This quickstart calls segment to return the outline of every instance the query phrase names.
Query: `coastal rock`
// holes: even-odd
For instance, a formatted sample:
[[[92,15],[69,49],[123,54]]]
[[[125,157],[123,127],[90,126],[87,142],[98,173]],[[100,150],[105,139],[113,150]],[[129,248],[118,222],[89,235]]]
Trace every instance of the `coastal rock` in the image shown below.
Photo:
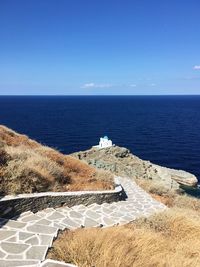
[[[196,186],[198,181],[195,175],[185,171],[172,169],[164,167],[154,164],[149,161],[145,161],[134,155],[126,148],[115,146],[110,147],[102,149],[92,148],[90,150],[77,152],[72,154],[71,156],[87,162],[88,164],[98,168],[110,171],[117,175],[122,176],[127,176],[131,177],[135,179],[148,179],[153,180],[157,182],[161,182],[165,188],[178,189],[180,185],[192,186],[192,187]]]

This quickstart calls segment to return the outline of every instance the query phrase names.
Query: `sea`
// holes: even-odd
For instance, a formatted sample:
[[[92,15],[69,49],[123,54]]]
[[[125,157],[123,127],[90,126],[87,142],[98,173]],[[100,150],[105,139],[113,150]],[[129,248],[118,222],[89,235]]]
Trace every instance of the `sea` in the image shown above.
[[[200,96],[0,96],[0,123],[19,132],[27,135],[45,145],[51,146],[66,154],[82,150],[90,149],[94,145],[98,144],[100,137],[107,135],[116,145],[128,148],[135,155],[145,160],[167,167],[186,170],[196,175],[200,182]]]

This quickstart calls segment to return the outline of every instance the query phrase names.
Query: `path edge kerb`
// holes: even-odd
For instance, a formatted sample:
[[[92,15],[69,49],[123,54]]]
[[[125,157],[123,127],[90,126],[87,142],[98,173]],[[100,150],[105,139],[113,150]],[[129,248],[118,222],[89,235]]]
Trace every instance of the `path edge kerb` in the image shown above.
[[[20,194],[15,196],[11,195],[8,195],[0,199],[0,217],[9,218],[16,216],[24,212],[30,211],[35,212],[48,208],[54,208],[62,206],[66,206],[71,207],[77,205],[84,205],[88,206],[94,203],[98,204],[109,203],[120,201],[126,199],[126,195],[123,188],[119,183],[117,177],[114,178],[115,186],[114,190],[94,191],[88,191],[66,192],[47,192],[27,194]]]

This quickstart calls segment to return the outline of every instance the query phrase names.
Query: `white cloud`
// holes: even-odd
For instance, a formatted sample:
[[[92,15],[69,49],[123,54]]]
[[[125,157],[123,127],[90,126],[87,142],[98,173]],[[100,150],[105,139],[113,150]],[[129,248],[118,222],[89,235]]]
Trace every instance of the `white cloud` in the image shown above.
[[[110,84],[96,84],[92,82],[91,83],[87,83],[81,86],[81,88],[108,88],[113,86]]]
[[[156,84],[155,83],[151,83],[150,86],[156,86]]]
[[[195,70],[200,70],[200,65],[196,65],[192,68]]]
[[[101,88],[108,88],[113,86],[110,84],[97,84],[96,87]]]
[[[81,88],[91,88],[95,87],[95,84],[93,83],[87,83],[83,85],[82,84]]]
[[[131,87],[136,87],[138,85],[134,84],[130,84]]]

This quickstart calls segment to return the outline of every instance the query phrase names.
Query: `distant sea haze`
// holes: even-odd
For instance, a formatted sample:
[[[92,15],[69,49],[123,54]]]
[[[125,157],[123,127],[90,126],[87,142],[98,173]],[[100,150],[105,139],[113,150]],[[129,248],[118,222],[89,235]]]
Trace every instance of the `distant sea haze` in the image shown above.
[[[76,151],[85,150],[98,143],[100,137],[106,135],[117,145],[129,148],[133,154],[157,164],[173,168],[186,170],[196,175],[200,181],[200,96],[0,96],[0,124],[3,124],[19,132],[27,135],[43,144],[56,148],[62,152],[68,154]]]

